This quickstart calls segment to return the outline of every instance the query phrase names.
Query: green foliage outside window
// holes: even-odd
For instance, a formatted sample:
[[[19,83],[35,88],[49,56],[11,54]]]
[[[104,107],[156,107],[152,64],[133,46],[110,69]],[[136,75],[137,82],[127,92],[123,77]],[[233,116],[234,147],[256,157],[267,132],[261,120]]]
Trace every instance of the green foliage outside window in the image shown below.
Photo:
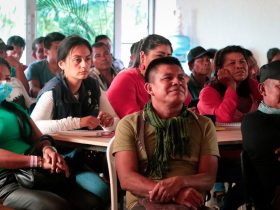
[[[114,23],[114,0],[37,0],[37,37],[46,35],[51,32],[57,31],[67,35],[77,34],[84,37],[92,44],[96,36],[100,34],[105,34],[109,36],[113,41]]]

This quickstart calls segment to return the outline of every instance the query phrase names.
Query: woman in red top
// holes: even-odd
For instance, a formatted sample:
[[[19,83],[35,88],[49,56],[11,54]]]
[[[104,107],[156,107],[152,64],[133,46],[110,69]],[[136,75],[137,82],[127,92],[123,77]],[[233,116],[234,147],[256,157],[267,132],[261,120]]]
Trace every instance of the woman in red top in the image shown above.
[[[120,72],[114,79],[111,84],[109,89],[107,91],[107,96],[112,106],[120,118],[132,113],[142,110],[149,99],[149,95],[144,88],[145,81],[144,78],[145,72],[147,67],[151,61],[157,58],[171,56],[173,51],[172,46],[170,41],[164,37],[156,34],[152,34],[140,41],[141,45],[133,68]],[[192,100],[189,93],[185,103],[186,105]]]
[[[199,112],[203,115],[215,115],[217,122],[226,123],[237,122],[241,122],[246,113],[256,111],[259,104],[262,98],[258,90],[258,81],[249,78],[248,73],[247,55],[245,49],[239,46],[227,46],[216,53],[214,60],[215,76],[213,81],[205,87],[204,87],[200,93],[198,107]],[[229,152],[220,148],[221,159],[219,161],[219,168],[217,176],[217,180],[222,180],[237,184],[228,191],[224,199],[224,204],[221,210],[229,210],[236,209],[244,203],[243,192],[243,186],[240,182],[241,177],[240,162],[240,149],[232,150]],[[215,183],[215,191],[218,192],[223,191],[221,183]]]
[[[200,91],[198,107],[200,114],[205,115],[215,115],[217,122],[229,123],[232,122],[241,122],[245,114],[256,110],[262,98],[258,90],[258,82],[249,78],[248,73],[247,57],[243,48],[239,46],[227,46],[217,52],[214,59],[215,77],[213,81]]]

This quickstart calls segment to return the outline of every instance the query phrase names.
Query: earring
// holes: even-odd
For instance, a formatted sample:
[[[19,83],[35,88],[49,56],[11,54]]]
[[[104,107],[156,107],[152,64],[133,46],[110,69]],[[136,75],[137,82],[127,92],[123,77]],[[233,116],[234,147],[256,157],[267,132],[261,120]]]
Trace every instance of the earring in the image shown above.
[[[139,70],[143,71],[144,69],[145,71],[145,66],[146,65],[142,64],[139,66]]]

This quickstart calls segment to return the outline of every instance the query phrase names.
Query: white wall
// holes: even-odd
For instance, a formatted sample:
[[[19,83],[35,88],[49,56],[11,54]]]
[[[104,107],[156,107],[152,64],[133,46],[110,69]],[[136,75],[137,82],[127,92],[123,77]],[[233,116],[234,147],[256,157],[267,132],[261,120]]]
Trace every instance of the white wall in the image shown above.
[[[205,48],[216,48],[218,49],[232,44],[239,45],[249,49],[254,53],[259,65],[263,65],[267,62],[266,55],[268,49],[272,47],[280,47],[280,26],[279,22],[280,18],[280,0],[196,0],[177,0],[177,5],[181,9],[183,17],[183,34],[191,37],[191,46],[193,47],[199,45],[203,46]]]

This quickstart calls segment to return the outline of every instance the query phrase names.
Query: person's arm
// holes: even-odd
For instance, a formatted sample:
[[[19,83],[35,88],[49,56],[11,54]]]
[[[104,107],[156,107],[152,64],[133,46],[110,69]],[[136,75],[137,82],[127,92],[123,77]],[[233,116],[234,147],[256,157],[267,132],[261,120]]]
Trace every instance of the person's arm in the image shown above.
[[[43,94],[42,95],[38,101],[32,112],[31,117],[35,122],[38,127],[42,132],[43,133],[52,133],[60,131],[72,130],[81,128],[80,127],[80,118],[77,118],[69,117],[58,120],[52,120],[53,110],[54,104],[53,100],[52,91],[48,91]]]
[[[9,63],[9,64],[15,68],[16,72],[16,78],[21,81],[24,87],[27,92],[29,91],[29,85],[24,73],[24,69],[25,70],[23,65],[13,57],[12,56],[8,56],[6,59]]]
[[[149,197],[149,191],[150,191],[155,187],[156,183],[150,179],[143,176],[138,172],[138,162],[136,154],[134,151],[122,151],[115,153],[115,160],[117,172],[120,183],[123,190],[129,191],[134,194],[141,197]]]
[[[131,75],[129,75],[126,71],[120,73],[115,77],[107,91],[107,96],[110,103],[119,117],[122,118],[127,115],[141,110],[140,106],[137,101],[137,94],[136,89],[137,87],[135,78],[134,80]],[[143,84],[143,88],[144,90],[144,86]]]
[[[30,108],[30,107],[34,102],[35,104],[36,99],[35,98],[31,98],[25,89],[23,85],[20,80],[19,80],[16,78],[14,78],[14,82],[20,87],[24,98],[26,107],[29,108]]]
[[[182,188],[192,188],[200,192],[204,192],[210,190],[213,186],[215,182],[218,162],[217,157],[212,155],[204,155],[200,157],[198,170],[197,174],[193,175],[181,176],[176,176],[172,177],[159,181],[150,193],[150,199],[157,201],[168,201],[175,197]]]
[[[44,169],[51,170],[52,173],[57,172],[55,173],[59,173],[63,170],[67,178],[68,177],[70,176],[70,171],[65,161],[61,155],[57,153],[57,151],[53,146],[49,140],[45,140],[40,142],[40,144],[38,144],[39,148],[38,149],[42,151],[42,166]],[[42,133],[36,125],[32,119],[30,119],[30,123],[32,128],[33,133],[31,138],[36,142],[36,140],[42,136]]]
[[[105,92],[100,88],[101,93],[100,100],[100,111],[105,112],[109,114],[113,117],[114,120],[112,125],[108,127],[103,127],[104,130],[109,131],[114,131],[120,119],[119,118],[107,98]]]
[[[36,98],[37,97],[39,92],[40,92],[41,88],[39,80],[30,80],[29,82],[30,90],[30,94],[31,96]]]
[[[41,86],[39,78],[40,78],[39,74],[40,72],[40,68],[38,71],[37,63],[33,63],[29,65],[26,73],[26,77],[29,83],[30,88],[29,91],[31,96],[35,98],[36,98],[41,89]]]
[[[29,168],[30,166],[30,156],[23,155],[21,154],[17,154],[13,152],[3,149],[0,148],[0,168],[10,169],[25,168]]]
[[[204,88],[201,91],[199,96],[198,109],[201,115],[215,115],[216,117],[216,121],[219,122],[232,122],[234,114],[237,108],[238,98],[236,91],[235,91],[231,88],[227,88],[227,89],[223,98],[219,93],[219,92],[209,85]]]

